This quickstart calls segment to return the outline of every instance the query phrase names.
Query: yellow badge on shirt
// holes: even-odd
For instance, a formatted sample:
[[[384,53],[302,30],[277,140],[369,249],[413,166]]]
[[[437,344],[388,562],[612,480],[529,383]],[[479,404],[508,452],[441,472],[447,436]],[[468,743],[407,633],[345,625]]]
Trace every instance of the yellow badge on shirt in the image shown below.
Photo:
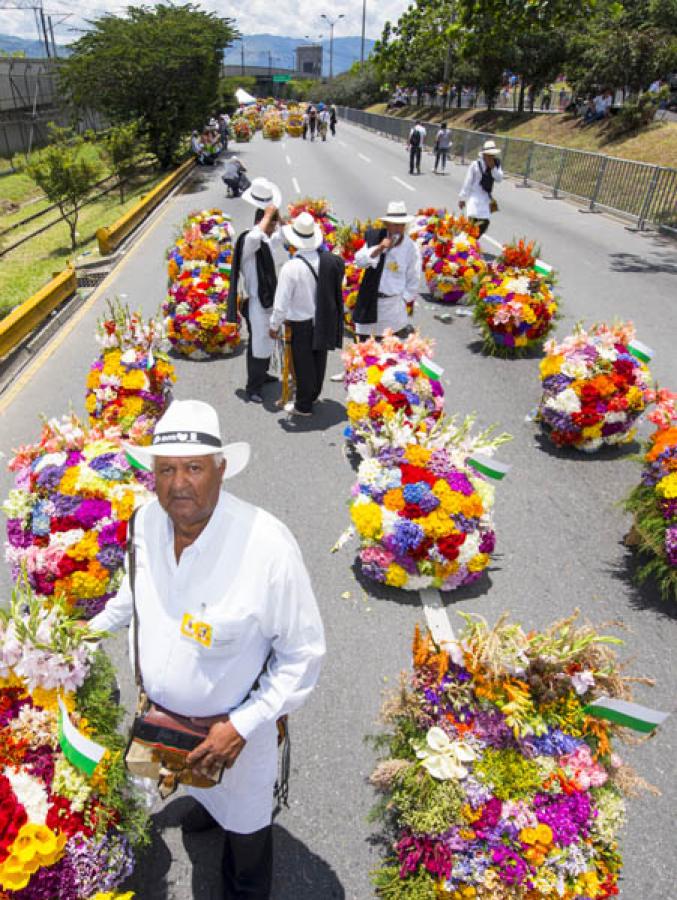
[[[398,263],[394,260],[390,260],[387,264],[386,268],[391,272],[395,273],[399,271],[399,267]]]
[[[205,622],[194,619],[190,613],[184,613],[180,629],[182,636],[195,641],[205,647],[210,648],[212,644],[212,626]]]

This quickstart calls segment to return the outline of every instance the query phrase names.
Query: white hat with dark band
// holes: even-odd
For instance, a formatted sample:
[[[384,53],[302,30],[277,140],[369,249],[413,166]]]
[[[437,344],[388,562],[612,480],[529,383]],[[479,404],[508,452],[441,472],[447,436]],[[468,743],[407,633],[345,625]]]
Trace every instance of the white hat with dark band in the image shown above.
[[[407,213],[406,204],[402,201],[389,201],[386,215],[380,217],[380,221],[384,222],[388,222],[396,224],[408,224],[415,220],[415,216]]]
[[[264,209],[271,204],[279,208],[281,203],[282,195],[280,190],[276,185],[265,178],[260,177],[254,179],[249,187],[241,195],[244,201],[260,209]]]
[[[174,400],[155,426],[151,446],[139,446],[126,443],[123,447],[130,461],[148,471],[152,471],[154,459],[161,457],[192,457],[222,454],[226,461],[225,479],[234,477],[246,467],[250,456],[250,445],[245,442],[223,444],[216,410],[210,405],[202,401],[192,400]]]
[[[290,244],[298,249],[305,250],[315,250],[319,248],[323,242],[323,236],[322,229],[310,213],[304,211],[282,228],[284,239]]]

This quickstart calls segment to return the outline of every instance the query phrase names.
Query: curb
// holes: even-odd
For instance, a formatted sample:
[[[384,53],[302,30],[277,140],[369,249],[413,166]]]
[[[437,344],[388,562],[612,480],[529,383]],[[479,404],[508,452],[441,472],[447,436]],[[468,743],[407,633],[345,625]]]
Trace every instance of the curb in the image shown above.
[[[56,275],[34,295],[14,309],[7,317],[0,322],[0,360],[8,355],[29,335],[64,301],[71,297],[77,291],[77,278],[75,268],[69,263],[68,267]]]

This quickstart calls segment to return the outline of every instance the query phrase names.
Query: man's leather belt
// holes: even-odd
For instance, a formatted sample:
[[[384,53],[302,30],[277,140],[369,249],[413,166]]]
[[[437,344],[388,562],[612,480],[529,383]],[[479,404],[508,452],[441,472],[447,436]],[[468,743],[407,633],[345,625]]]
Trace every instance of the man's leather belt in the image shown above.
[[[380,292],[379,291],[377,295],[379,299],[380,298],[387,298],[399,296],[399,294],[394,294],[390,295]]]

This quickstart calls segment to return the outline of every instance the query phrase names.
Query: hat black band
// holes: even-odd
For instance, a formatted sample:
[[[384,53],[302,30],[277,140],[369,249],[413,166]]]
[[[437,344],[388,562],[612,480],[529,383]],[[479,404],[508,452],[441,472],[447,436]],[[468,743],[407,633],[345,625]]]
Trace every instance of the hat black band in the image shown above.
[[[408,213],[407,212],[404,212],[400,213],[386,213],[385,219],[386,218],[408,217]]]
[[[223,445],[219,438],[207,433],[192,431],[176,431],[174,432],[164,432],[153,436],[152,446],[170,443],[204,445],[213,446],[220,449]]]
[[[261,197],[257,196],[252,192],[250,192],[250,197],[258,202],[268,202],[272,201],[272,194],[268,197]]]
[[[298,230],[292,225],[292,229],[293,233],[297,235],[300,238],[304,240],[309,240],[315,236],[315,230],[310,234],[304,234]]]

